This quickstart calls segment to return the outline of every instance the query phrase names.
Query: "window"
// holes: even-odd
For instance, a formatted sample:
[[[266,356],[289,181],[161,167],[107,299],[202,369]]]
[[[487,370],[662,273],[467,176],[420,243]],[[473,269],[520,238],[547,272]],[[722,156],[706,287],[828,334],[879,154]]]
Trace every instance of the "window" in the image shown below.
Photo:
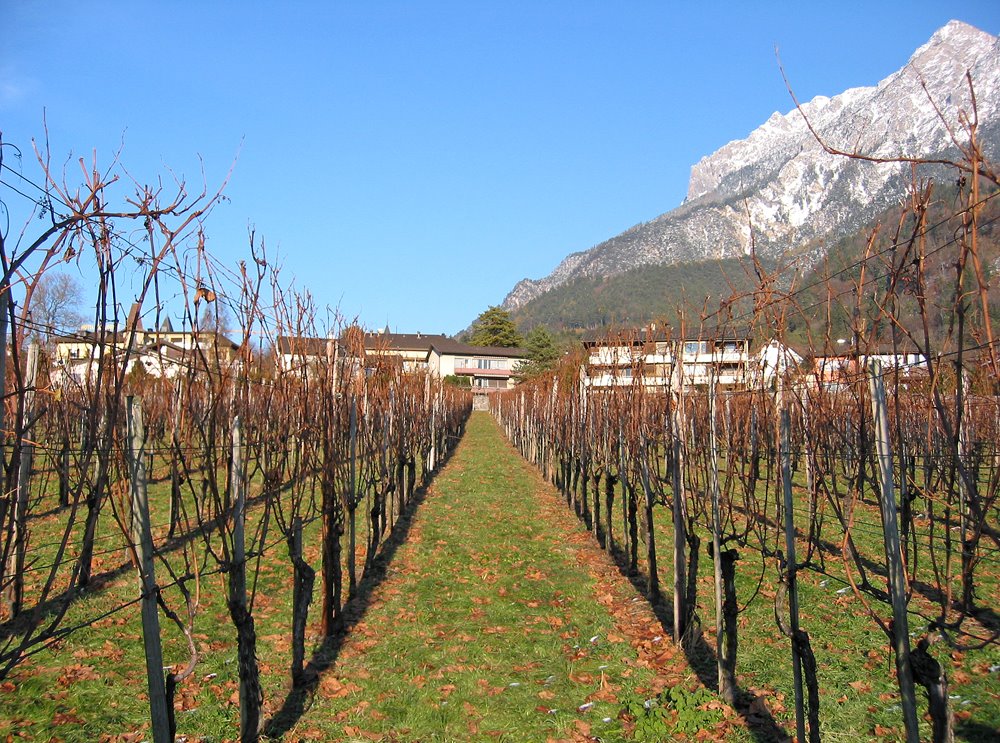
[[[477,358],[472,366],[475,368],[486,370],[505,370],[509,369],[509,361],[505,359]]]
[[[488,388],[503,389],[507,388],[507,380],[503,379],[487,378],[476,378],[474,381],[474,386],[478,388]]]

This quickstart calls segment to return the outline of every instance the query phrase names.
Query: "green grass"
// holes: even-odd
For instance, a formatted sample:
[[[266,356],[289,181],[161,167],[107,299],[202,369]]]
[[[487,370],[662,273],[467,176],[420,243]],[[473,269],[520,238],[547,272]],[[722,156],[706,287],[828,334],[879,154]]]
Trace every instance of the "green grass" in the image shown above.
[[[620,737],[618,692],[609,690],[644,682],[643,676],[622,662],[634,654],[621,637],[612,642],[614,619],[596,600],[593,580],[580,562],[580,548],[547,519],[539,517],[539,479],[501,440],[490,418],[474,414],[465,440],[433,485],[419,512],[407,543],[400,549],[363,619],[343,646],[334,669],[336,684],[324,679],[312,708],[291,732],[292,736],[349,738],[367,735],[393,740],[542,740],[554,736],[563,740],[585,725],[594,735]],[[562,528],[580,530],[562,514]],[[549,507],[561,508],[550,493]]]
[[[303,711],[283,718],[284,739],[399,740],[582,740],[585,733],[609,742],[629,738],[633,727],[619,718],[624,706],[639,717],[647,699],[660,700],[635,731],[637,740],[679,739],[700,729],[714,740],[759,742],[768,739],[757,719],[765,712],[787,731],[794,730],[790,652],[773,619],[776,568],[747,546],[737,567],[740,601],[749,604],[740,616],[739,685],[760,700],[744,713],[754,726],[718,709],[679,653],[652,639],[665,632],[649,614],[634,619],[627,611],[643,607],[633,588],[606,565],[563,501],[504,443],[488,415],[473,415],[466,436],[417,509],[405,542],[392,554],[383,579],[354,610],[351,633],[322,652],[333,659]],[[28,660],[0,685],[0,739],[87,741],[148,738],[148,710],[138,605],[133,605],[69,636]],[[800,575],[802,625],[810,634],[819,665],[824,740],[897,740],[903,734],[890,656],[884,635],[836,578],[806,572]],[[224,575],[204,576],[195,631],[201,657],[194,676],[177,688],[178,735],[215,741],[236,739],[238,723],[235,635],[225,605]],[[278,712],[289,693],[291,573],[284,545],[278,542],[262,561],[254,613],[267,712]],[[998,649],[950,654],[939,644],[933,652],[947,667],[958,713],[958,741],[993,741],[1000,722],[1000,676],[988,669],[1000,663]],[[70,606],[67,627],[137,597],[137,579],[120,551],[101,556],[99,569],[126,567]],[[699,607],[707,645],[713,646],[712,562],[703,553],[700,562]],[[668,509],[658,505],[655,513],[662,589],[669,592],[671,527]],[[185,663],[186,651],[179,633],[162,618],[165,664]],[[50,543],[66,514],[56,512],[32,521],[33,545]],[[307,525],[305,557],[319,567],[319,523]],[[151,487],[155,524],[164,522],[167,483]],[[857,532],[860,550],[874,558],[880,552],[880,535]],[[984,571],[980,600],[996,594],[997,572]],[[117,528],[106,513],[100,535],[113,547]],[[51,546],[31,554],[40,566],[52,561]],[[829,518],[825,538],[836,544],[840,535]],[[165,595],[174,609],[181,607],[176,588]],[[828,560],[830,573],[842,577],[837,559]],[[614,518],[617,540],[621,522],[618,498]],[[311,621],[312,642],[319,643],[317,622]],[[359,523],[359,546],[364,544],[365,527]],[[763,569],[761,592],[751,601]]]
[[[885,635],[849,588],[839,554],[825,554],[826,575],[808,569],[799,573],[800,626],[809,633],[817,662],[820,689],[821,729],[825,740],[896,740],[904,737],[894,659]],[[795,728],[790,642],[779,632],[773,615],[778,573],[774,558],[765,560],[753,544],[738,548],[737,584],[740,607],[737,671],[739,687],[759,697],[778,723],[792,733]],[[955,651],[941,641],[930,651],[946,670],[956,718],[956,740],[977,743],[992,742],[1000,737],[1000,673],[989,669],[1000,667],[1000,647],[994,643],[980,650]],[[708,530],[699,530],[702,541],[699,569],[698,611],[707,644],[715,648],[714,566],[704,549],[712,539]],[[654,512],[661,591],[669,598],[672,584],[672,523],[670,509],[659,505]],[[858,527],[853,533],[859,552],[871,561],[884,563],[881,530]],[[979,574],[979,603],[993,607],[1000,592],[1000,569],[984,562]],[[797,480],[798,559],[804,559],[806,493]],[[919,593],[911,600],[910,630],[914,640],[928,629],[914,612],[919,608],[934,613]],[[822,538],[838,550],[843,533],[828,507]],[[856,517],[861,522],[881,523],[875,505],[860,505]],[[616,540],[620,540],[622,502],[618,488],[613,515]],[[919,562],[921,580],[931,580],[926,545]],[[873,607],[886,622],[892,614],[890,606],[872,601]],[[918,715],[926,712],[926,696],[921,686],[917,685]],[[783,536],[772,531],[770,547],[784,547]],[[885,579],[868,571],[873,584],[885,589]],[[644,571],[644,541],[640,549],[640,571]],[[929,739],[931,726],[923,724],[921,735]]]

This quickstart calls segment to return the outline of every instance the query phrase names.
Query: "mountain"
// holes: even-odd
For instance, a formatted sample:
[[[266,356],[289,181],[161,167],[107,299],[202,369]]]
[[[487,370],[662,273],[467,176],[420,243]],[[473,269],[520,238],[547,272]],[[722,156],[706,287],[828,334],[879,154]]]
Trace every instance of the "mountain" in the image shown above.
[[[968,139],[959,120],[973,109],[966,72],[974,82],[979,141],[992,159],[1000,152],[1000,39],[956,20],[936,32],[902,68],[873,87],[853,88],[832,98],[819,96],[786,114],[775,113],[745,139],[729,143],[692,166],[687,197],[681,206],[586,250],[568,255],[547,278],[521,280],[506,297],[502,307],[526,316],[528,303],[557,288],[611,277],[646,266],[733,259],[749,254],[752,239],[758,256],[772,262],[796,261],[800,271],[806,271],[825,255],[825,245],[855,233],[902,198],[912,173],[907,163],[876,163],[827,153],[807,126],[806,117],[818,136],[832,148],[879,158],[957,158],[952,132],[964,143]],[[954,172],[931,167],[920,175],[955,178]]]
[[[719,303],[732,297],[751,293],[759,284],[749,260],[724,259],[637,267],[612,276],[582,276],[570,279],[511,312],[512,319],[521,329],[540,325],[571,335],[607,327],[644,324],[654,321],[664,321],[672,325],[678,322],[678,310],[688,310],[687,322],[697,324],[699,312],[704,309],[710,312],[719,309]],[[775,267],[764,261],[763,270],[770,271]],[[735,310],[745,303],[736,303]]]

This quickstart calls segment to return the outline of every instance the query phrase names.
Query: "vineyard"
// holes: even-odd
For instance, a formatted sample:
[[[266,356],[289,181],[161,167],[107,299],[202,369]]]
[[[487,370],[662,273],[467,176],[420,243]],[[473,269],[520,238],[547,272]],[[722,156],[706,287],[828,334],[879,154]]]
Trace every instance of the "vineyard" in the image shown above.
[[[1000,414],[998,350],[993,331],[996,288],[991,285],[996,246],[985,239],[996,217],[981,215],[996,190],[984,197],[974,185],[946,218],[931,223],[933,186],[916,188],[894,231],[874,231],[862,258],[841,268],[822,285],[785,288],[759,268],[760,289],[695,316],[695,336],[680,328],[672,344],[653,330],[617,332],[606,344],[619,357],[598,387],[587,372],[596,357],[567,359],[556,374],[495,398],[494,412],[517,447],[564,495],[568,505],[644,590],[694,664],[709,662],[703,680],[732,705],[746,702],[737,677],[744,649],[761,638],[740,633],[763,603],[787,644],[798,740],[821,740],[834,703],[823,673],[842,654],[869,650],[838,644],[833,655],[814,649],[809,633],[838,624],[843,611],[866,615],[892,653],[901,734],[907,741],[955,739],[955,721],[971,718],[948,681],[972,679],[966,663],[972,662],[979,690],[992,709],[982,728],[996,734],[1000,575]],[[721,340],[746,335],[781,339],[788,327],[819,327],[822,335],[810,335],[803,356],[818,363],[776,363],[770,376],[722,386],[721,359],[692,379],[684,340],[694,336],[721,350]],[[711,591],[705,596],[699,576],[708,561]],[[849,338],[837,338],[834,318],[847,318],[840,328]],[[801,584],[805,575],[819,577],[806,589]],[[823,364],[837,357],[835,376]],[[915,350],[916,364],[898,361]],[[835,357],[832,350],[846,345],[850,351]]]
[[[102,172],[95,162],[78,186],[55,182],[32,182],[3,162],[4,178],[16,181],[44,226],[36,237],[3,238],[4,293],[0,295],[0,333],[11,353],[0,357],[0,377],[5,383],[3,492],[0,541],[0,678],[5,679],[88,628],[141,612],[154,739],[174,739],[176,699],[198,666],[201,615],[206,592],[223,591],[227,620],[238,640],[240,737],[249,741],[263,728],[255,610],[269,601],[260,589],[261,567],[284,552],[287,580],[294,583],[290,645],[284,662],[295,684],[307,683],[306,621],[314,593],[323,636],[343,630],[346,607],[420,489],[445,460],[462,432],[472,401],[425,375],[407,374],[383,355],[365,360],[355,341],[364,335],[335,317],[320,330],[308,295],[284,286],[254,233],[249,234],[250,256],[234,270],[218,264],[205,249],[204,220],[222,194],[190,196],[181,183],[168,204],[159,189],[139,187],[130,195],[119,190],[127,177],[116,162]],[[69,338],[87,349],[81,365],[51,353],[56,339],[67,340],[64,330],[39,323],[31,301],[54,266],[79,261],[98,275],[92,328]],[[301,354],[282,366],[262,350],[282,334],[334,337],[318,357]],[[186,347],[142,343],[143,321],[161,327],[171,306],[196,341]],[[133,595],[88,613],[79,608],[117,578],[136,571]],[[318,573],[303,557],[303,533],[322,543]],[[165,675],[161,634],[186,658]],[[229,341],[221,331],[224,317],[239,331],[238,341]],[[135,362],[157,354],[162,375]],[[106,207],[117,197],[126,207],[119,211]],[[132,648],[114,648],[116,658]]]
[[[176,738],[180,712],[212,710],[205,735],[250,740],[287,733],[336,658],[335,643],[357,622],[357,603],[406,537],[411,516],[466,432],[472,394],[364,348],[364,331],[283,281],[278,262],[251,229],[246,260],[227,267],[210,255],[204,226],[223,192],[190,194],[185,184],[138,186],[120,164],[81,163],[79,181],[58,179],[45,151],[38,152],[38,181],[10,166],[0,145],[3,185],[28,213],[21,233],[0,232],[0,376],[4,389],[0,516],[0,732],[35,737],[22,711],[50,699],[54,728],[85,740],[96,736],[78,702],[61,705],[76,682],[117,682],[106,723],[164,742]],[[783,740],[784,729],[742,677],[769,663],[769,686],[785,685],[798,741],[826,738],[847,694],[834,670],[845,656],[861,655],[867,677],[844,682],[858,694],[884,688],[872,720],[878,738],[990,740],[1000,726],[1000,448],[1000,348],[995,340],[997,244],[992,238],[998,180],[981,157],[973,142],[954,168],[956,186],[943,201],[930,182],[917,181],[896,225],[873,231],[861,258],[801,287],[755,262],[755,290],[735,295],[717,310],[677,308],[678,328],[652,377],[640,357],[618,366],[610,386],[591,385],[586,358],[570,352],[556,370],[491,397],[492,413],[511,443],[559,492],[602,549],[639,588],[701,685],[611,691],[601,665],[574,679],[598,677],[602,720],[615,735],[654,740],[660,735],[707,735],[698,725],[743,718],[742,739]],[[711,363],[706,381],[686,377],[683,342],[693,328],[706,343],[735,335],[782,343],[792,331],[806,336],[805,363],[777,365],[767,380],[747,372],[742,383],[725,385]],[[44,320],[38,299],[50,274],[69,262],[92,275],[97,299],[87,310],[90,330],[70,331]],[[199,666],[223,644],[220,633],[236,639],[228,677]],[[144,327],[168,328],[177,317],[193,343],[147,342]],[[850,350],[833,380],[808,364],[843,345]],[[133,626],[140,616],[141,632],[90,645],[91,630]],[[317,347],[278,357],[277,338],[311,338]],[[528,542],[530,508],[504,539]],[[84,348],[82,359],[55,354],[56,339]],[[62,669],[54,683],[36,676],[54,657]],[[644,331],[628,331],[630,348],[654,344]],[[904,354],[919,358],[913,366],[878,363]],[[767,622],[782,641],[764,642]],[[338,681],[333,696],[355,693]],[[504,488],[494,471],[488,490]],[[595,739],[576,725],[575,739]]]

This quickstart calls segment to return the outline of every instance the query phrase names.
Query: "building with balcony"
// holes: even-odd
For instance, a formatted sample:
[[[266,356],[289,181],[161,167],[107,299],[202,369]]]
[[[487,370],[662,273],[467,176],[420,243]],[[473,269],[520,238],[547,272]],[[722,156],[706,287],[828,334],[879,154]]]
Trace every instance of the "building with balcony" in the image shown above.
[[[884,373],[891,374],[900,378],[904,386],[928,378],[927,357],[907,342],[898,343],[895,349],[890,344],[873,342],[866,348],[857,349],[848,341],[842,339],[837,341],[834,352],[815,356],[812,360],[812,373],[818,385],[830,390],[837,390],[846,388],[859,379],[863,379],[871,362],[878,361]]]
[[[472,346],[448,339],[437,343],[433,346],[430,358],[430,369],[441,378],[451,376],[468,379],[470,386],[476,391],[490,392],[497,390],[509,389],[515,385],[515,376],[517,368],[526,358],[524,349],[516,348]]]
[[[584,346],[587,352],[586,384],[594,388],[609,388],[617,386],[639,384],[646,387],[669,388],[673,382],[678,361],[686,386],[706,386],[714,379],[723,387],[738,388],[747,386],[751,366],[750,343],[748,335],[731,331],[703,332],[672,338],[668,329],[651,326],[640,330],[624,330],[603,336],[584,339]]]

